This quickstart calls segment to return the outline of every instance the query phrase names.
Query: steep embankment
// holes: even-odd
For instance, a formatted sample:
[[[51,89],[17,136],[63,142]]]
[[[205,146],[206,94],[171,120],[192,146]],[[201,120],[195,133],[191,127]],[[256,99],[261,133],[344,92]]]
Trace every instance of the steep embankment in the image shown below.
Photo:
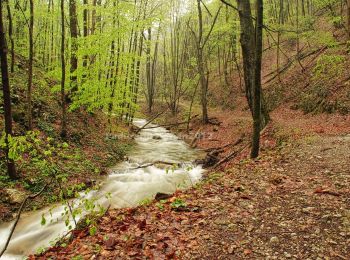
[[[26,120],[26,91],[27,83],[26,60],[22,57],[16,56],[15,72],[10,75],[14,128],[14,136],[26,136],[19,144],[23,145],[24,150],[20,152],[16,164],[21,179],[14,182],[7,177],[3,150],[0,154],[0,221],[12,219],[24,198],[28,195],[38,192],[50,179],[49,175],[61,176],[62,185],[66,188],[66,197],[71,197],[77,192],[95,185],[98,180],[106,173],[106,169],[122,159],[132,143],[128,136],[128,128],[121,123],[115,122],[109,125],[107,116],[100,112],[96,113],[87,113],[82,109],[68,113],[68,131],[69,135],[66,140],[62,140],[59,135],[61,114],[59,93],[52,91],[58,83],[51,80],[40,67],[34,67],[33,96],[33,114],[35,137],[28,134],[25,128]],[[41,197],[26,205],[26,210],[36,209],[63,199],[57,183],[53,183],[46,189]],[[0,113],[0,124],[3,128],[3,114]],[[27,144],[32,147],[26,148]]]

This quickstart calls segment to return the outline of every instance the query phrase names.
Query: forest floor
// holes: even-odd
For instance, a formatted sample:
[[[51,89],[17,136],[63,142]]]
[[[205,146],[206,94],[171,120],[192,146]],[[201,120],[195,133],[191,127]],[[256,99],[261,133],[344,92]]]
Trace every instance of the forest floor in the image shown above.
[[[131,209],[110,210],[98,221],[98,232],[90,237],[88,229],[74,232],[74,238],[67,244],[49,249],[44,255],[30,257],[30,259],[63,259],[77,257],[76,259],[211,259],[350,259],[350,116],[332,115],[304,115],[298,111],[282,108],[276,110],[272,115],[273,122],[263,134],[261,157],[255,161],[248,159],[249,149],[245,149],[234,159],[219,169],[209,170],[204,180],[191,189],[177,192],[169,199]],[[245,112],[225,113],[218,111],[211,114],[222,124],[218,126],[193,126],[192,133],[205,130],[209,137],[198,141],[198,148],[219,147],[233,141],[246,131],[250,124],[249,115]]]

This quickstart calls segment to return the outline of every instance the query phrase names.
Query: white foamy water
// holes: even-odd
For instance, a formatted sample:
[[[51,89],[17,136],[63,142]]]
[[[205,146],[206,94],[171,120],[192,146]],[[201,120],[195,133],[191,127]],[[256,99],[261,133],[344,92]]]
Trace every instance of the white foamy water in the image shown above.
[[[187,188],[199,181],[202,176],[203,170],[201,166],[194,166],[190,163],[198,157],[198,152],[189,148],[187,144],[176,136],[172,134],[164,128],[143,129],[136,139],[136,145],[133,151],[128,155],[129,161],[120,163],[112,169],[111,173],[102,183],[98,191],[92,191],[87,194],[81,194],[81,198],[74,201],[75,208],[83,199],[90,198],[96,200],[96,204],[106,207],[110,204],[112,208],[119,208],[137,206],[142,200],[151,199],[159,192],[164,193],[172,193],[179,188]],[[61,216],[64,211],[65,205],[58,205],[53,209],[47,208],[33,212],[23,213],[17,226],[7,250],[5,254],[1,259],[21,259],[26,255],[36,252],[37,249],[49,246],[51,242],[67,233],[68,229],[65,223],[65,218]],[[14,222],[2,224],[0,227],[0,249],[2,249]],[[138,168],[142,165],[146,165],[160,161],[177,164],[181,164],[181,167],[174,168],[173,170],[165,170],[163,165],[157,164],[146,167]],[[134,125],[141,126],[145,124],[146,120],[135,120]],[[47,220],[47,224],[41,225],[42,214]]]

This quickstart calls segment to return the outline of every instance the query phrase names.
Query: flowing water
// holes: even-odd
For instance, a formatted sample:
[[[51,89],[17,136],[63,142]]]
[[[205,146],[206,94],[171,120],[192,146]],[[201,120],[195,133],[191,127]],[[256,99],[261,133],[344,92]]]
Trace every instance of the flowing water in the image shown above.
[[[136,140],[136,146],[133,152],[129,153],[128,161],[119,164],[111,170],[111,174],[103,181],[98,191],[92,191],[87,194],[81,194],[81,198],[73,201],[74,207],[78,207],[81,201],[85,199],[93,199],[95,203],[104,207],[119,208],[136,206],[143,200],[153,198],[158,192],[165,193],[173,193],[176,189],[189,187],[201,178],[203,170],[200,166],[194,166],[190,163],[199,156],[198,151],[189,148],[187,144],[176,136],[172,134],[164,128],[155,128],[142,130]],[[47,247],[51,242],[65,234],[68,230],[65,223],[65,217],[61,216],[65,210],[65,205],[58,205],[53,209],[47,208],[33,212],[23,213],[17,226],[7,250],[2,259],[21,259],[26,255],[33,253],[40,248]],[[0,226],[0,249],[2,249],[7,238],[13,223],[6,223]],[[160,161],[182,165],[169,171],[164,169],[164,165],[159,163],[151,164]],[[134,125],[141,126],[145,124],[146,120],[135,120]],[[42,215],[47,221],[46,225],[41,225]]]

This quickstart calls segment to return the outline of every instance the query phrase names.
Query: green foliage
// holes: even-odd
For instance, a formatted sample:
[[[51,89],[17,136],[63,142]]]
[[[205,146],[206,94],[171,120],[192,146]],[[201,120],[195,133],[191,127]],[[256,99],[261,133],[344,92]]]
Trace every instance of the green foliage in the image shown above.
[[[330,48],[331,48],[335,47],[339,45],[339,43],[333,36],[331,32],[315,31],[309,31],[301,34],[302,38],[311,43],[313,43],[313,45],[317,45],[326,46]]]
[[[89,232],[90,236],[94,236],[97,232],[97,227],[95,226],[91,226],[89,230]]]
[[[338,100],[333,101],[329,100],[329,97],[332,93],[331,89],[323,82],[327,81],[331,81],[335,82],[344,72],[344,66],[342,66],[343,62],[345,61],[345,57],[341,55],[335,55],[323,54],[317,61],[317,63],[313,70],[312,82],[312,86],[306,91],[302,94],[299,102],[297,107],[302,109],[306,113],[333,113],[338,111],[342,113],[347,113],[347,107],[343,104],[337,101]]]
[[[43,131],[43,132],[49,136],[56,136],[56,131],[51,124],[43,120],[39,120],[38,123],[38,128]]]
[[[340,0],[314,0],[313,3],[315,6],[315,7],[320,9],[327,8],[333,8],[338,4],[340,3]]]
[[[46,219],[44,215],[44,213],[43,215],[42,213],[41,224],[43,227],[46,223]]]
[[[345,57],[341,55],[322,55],[318,60],[316,66],[314,67],[313,74],[313,80],[321,80],[329,78],[337,77],[342,74],[343,70],[343,66],[339,66],[345,61]]]
[[[156,202],[156,207],[161,211],[165,210],[164,209],[164,203],[165,202],[161,201],[157,203]]]
[[[175,209],[186,207],[187,205],[182,199],[178,198],[177,198],[171,203],[171,207]]]
[[[335,16],[331,18],[331,22],[334,26],[336,28],[341,28],[343,24],[343,20],[341,16]]]
[[[147,206],[151,204],[152,202],[152,200],[148,198],[141,200],[138,204],[141,206]]]

